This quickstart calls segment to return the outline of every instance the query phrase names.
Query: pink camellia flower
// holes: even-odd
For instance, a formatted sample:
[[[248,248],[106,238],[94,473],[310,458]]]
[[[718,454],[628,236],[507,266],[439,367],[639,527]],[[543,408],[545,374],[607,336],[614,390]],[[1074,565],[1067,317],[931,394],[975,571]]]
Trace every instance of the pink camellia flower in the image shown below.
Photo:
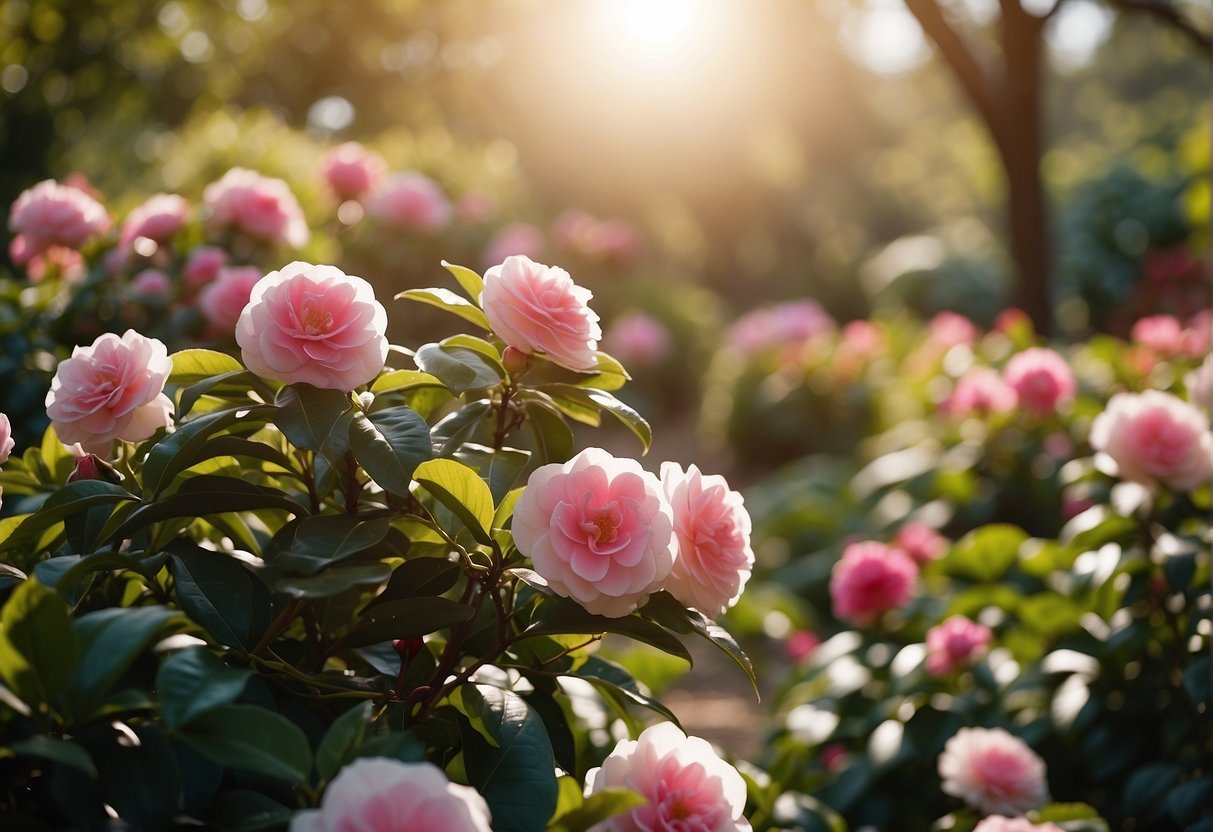
[[[894,538],[894,546],[907,554],[916,564],[921,565],[941,557],[947,552],[950,544],[947,538],[922,522],[909,522],[899,528]]]
[[[1213,354],[1207,356],[1199,367],[1184,376],[1184,383],[1188,393],[1188,401],[1208,412],[1213,411]]]
[[[928,323],[928,339],[934,346],[945,350],[958,345],[974,345],[979,338],[980,332],[976,325],[966,316],[946,310],[936,314]]]
[[[587,289],[577,286],[565,270],[537,263],[522,255],[514,255],[486,272],[480,302],[492,329],[506,344],[526,354],[542,352],[552,361],[569,369],[584,372],[592,371],[596,366],[597,341],[602,337],[598,315],[587,305],[593,294]]]
[[[393,832],[404,829],[414,832],[491,832],[489,809],[484,799],[474,788],[450,782],[442,770],[429,762],[405,763],[394,759],[373,757],[358,759],[342,768],[327,788],[318,809],[298,812],[291,819],[289,832]]]
[[[655,317],[641,312],[630,312],[616,319],[608,328],[603,338],[604,344],[611,354],[626,364],[648,366],[656,364],[668,357],[673,345],[668,331],[663,323]]]
[[[944,411],[957,416],[986,416],[1013,410],[1017,403],[1017,395],[1015,389],[1005,382],[999,372],[987,367],[975,367],[966,372],[957,382],[951,396],[941,405]]]
[[[1131,330],[1130,337],[1133,343],[1145,346],[1164,357],[1173,357],[1185,354],[1183,328],[1179,320],[1171,315],[1161,314],[1144,317],[1135,322]]]
[[[787,656],[797,663],[807,662],[820,646],[821,640],[817,634],[809,630],[798,630],[790,635],[784,643],[784,649]]]
[[[919,571],[913,560],[900,550],[875,541],[852,543],[846,547],[840,560],[834,565],[829,586],[835,616],[858,626],[867,626],[887,611],[900,608],[908,602]]]
[[[26,260],[56,245],[77,250],[90,240],[108,231],[111,223],[110,217],[100,202],[80,188],[50,180],[45,180],[22,192],[12,206],[8,223],[9,228],[22,239],[22,254]]]
[[[501,264],[508,256],[521,255],[531,258],[539,257],[545,248],[545,240],[542,230],[529,223],[515,223],[502,227],[489,242],[485,249],[484,260],[489,265]]]
[[[972,832],[1064,832],[1063,828],[1052,823],[1034,824],[1023,817],[1010,818],[999,815],[991,815],[980,821]]]
[[[199,289],[215,279],[228,262],[228,255],[223,249],[211,246],[202,246],[192,250],[186,260],[183,270],[183,276],[187,286],[194,290]]]
[[[432,234],[442,230],[449,224],[453,211],[452,207],[438,183],[423,174],[413,171],[395,173],[381,181],[369,195],[367,205],[368,214],[380,224],[391,228]]]
[[[928,630],[926,641],[927,652],[926,667],[928,673],[938,676],[946,675],[959,668],[967,665],[982,652],[993,636],[991,629],[963,616],[956,615],[949,618],[940,624]]]
[[[283,180],[264,176],[254,171],[237,167],[230,170],[219,180],[205,187],[203,200],[211,215],[206,223],[212,231],[235,230],[256,241],[270,245],[286,244],[297,249],[308,242],[310,235],[302,210],[290,188]]]
[[[1208,355],[1213,342],[1213,309],[1202,309],[1187,320],[1183,335],[1183,355],[1190,358],[1197,358]]]
[[[731,489],[721,475],[704,475],[693,464],[684,471],[676,462],[665,462],[660,466],[661,482],[672,509],[679,554],[663,587],[684,605],[698,610],[710,618],[715,618],[736,603],[751,573],[755,557],[750,544],[751,519],[744,506],[742,495]]]
[[[47,248],[41,253],[27,257],[24,261],[14,258],[14,262],[25,265],[27,275],[32,284],[40,282],[53,273],[64,283],[78,283],[86,276],[86,265],[83,255],[75,249],[55,245]],[[14,241],[22,239],[18,237]]]
[[[602,221],[597,227],[594,240],[594,247],[597,258],[605,263],[626,267],[633,265],[638,261],[642,253],[642,247],[640,235],[632,224],[622,219],[615,218]]]
[[[252,289],[248,304],[240,315],[235,332],[245,365],[257,375],[290,383],[305,382],[315,387],[351,391],[375,378],[384,367],[388,346],[385,336],[387,320],[385,308],[375,299],[372,286],[360,277],[349,276],[335,267],[296,261],[263,277]]]
[[[1110,399],[1105,410],[1093,422],[1090,434],[1090,444],[1097,453],[1096,466],[1109,475],[1151,486],[1160,482],[1176,490],[1191,490],[1208,481],[1213,471],[1213,439],[1208,420],[1196,407],[1164,392],[1149,390],[1139,394],[1119,392]]]
[[[948,740],[938,762],[938,771],[942,781],[942,790],[983,812],[1013,815],[1019,815],[1043,805],[1049,800],[1044,761],[1024,741],[1002,729],[964,728]]]
[[[191,205],[180,195],[160,193],[151,197],[131,211],[121,226],[118,243],[119,249],[128,252],[136,248],[136,241],[141,237],[159,244],[168,240],[184,226],[190,214]]]
[[[564,464],[546,464],[532,473],[515,509],[512,528],[516,545],[557,594],[571,598],[591,613],[620,618],[633,611],[664,584],[679,550],[672,511],[659,480],[633,460],[617,458],[598,448],[588,448]]]
[[[591,256],[594,248],[594,239],[598,222],[590,213],[579,209],[569,209],[564,211],[553,220],[549,230],[553,244],[562,250],[581,256]]]
[[[866,320],[852,320],[842,327],[838,349],[838,355],[843,360],[859,362],[872,358],[885,349],[887,340],[880,328]]]
[[[474,224],[488,222],[496,216],[498,208],[497,200],[489,193],[477,190],[473,190],[463,194],[456,201],[454,211],[459,220],[465,223]]]
[[[338,198],[344,200],[358,199],[369,191],[376,185],[386,172],[386,163],[380,155],[356,142],[346,142],[331,150],[324,158],[321,164],[321,172],[326,182]]]
[[[672,723],[662,722],[646,728],[635,741],[621,740],[599,768],[591,769],[587,774],[586,797],[607,789],[625,789],[640,793],[647,802],[595,824],[588,832],[749,832],[752,828],[743,815],[746,799],[746,784],[738,771],[718,756],[708,742],[698,737],[688,737]]]
[[[1059,407],[1073,399],[1076,389],[1076,382],[1072,371],[1063,357],[1051,349],[1034,347],[1014,355],[1004,369],[1003,379],[1016,393],[1019,404],[1034,414],[1043,416],[1056,412]]]
[[[232,337],[242,312],[249,302],[253,288],[262,278],[261,270],[253,266],[239,266],[220,270],[217,278],[202,289],[197,298],[197,306],[207,320],[213,334],[224,337]]]
[[[742,316],[729,329],[725,337],[728,344],[733,349],[750,356],[772,349],[791,345],[800,345],[817,338],[833,334],[836,328],[836,323],[820,304],[810,298],[778,304],[772,307],[754,310]]]
[[[128,330],[120,337],[112,333],[101,334],[90,347],[76,346],[71,357],[59,363],[46,400],[47,412],[61,441],[66,444],[79,443],[85,452],[107,457],[115,440],[138,441],[148,438],[159,428],[170,425],[173,403],[163,392],[164,385],[173,368],[166,347],[161,341],[143,336],[133,330]]]
[[[12,437],[11,423],[8,416],[4,413],[0,413],[0,465],[8,460],[14,447],[15,443]]]
[[[157,299],[162,300],[168,298],[172,293],[173,289],[172,282],[168,275],[158,269],[151,268],[142,270],[131,280],[130,290],[137,295],[147,299]]]

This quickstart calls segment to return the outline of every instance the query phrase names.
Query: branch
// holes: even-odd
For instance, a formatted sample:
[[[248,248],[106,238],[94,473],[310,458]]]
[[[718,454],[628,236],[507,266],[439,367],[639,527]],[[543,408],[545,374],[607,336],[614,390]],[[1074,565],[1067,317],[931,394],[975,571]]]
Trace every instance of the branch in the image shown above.
[[[996,99],[995,91],[967,44],[953,26],[948,22],[936,0],[905,0],[907,7],[933,42],[983,119],[997,144],[1003,145],[1005,132],[1004,120]]]
[[[1213,44],[1210,34],[1202,31],[1190,20],[1183,16],[1178,9],[1165,0],[1110,0],[1110,5],[1126,12],[1140,12],[1152,15],[1155,19],[1171,26],[1186,36],[1195,45],[1207,54]]]

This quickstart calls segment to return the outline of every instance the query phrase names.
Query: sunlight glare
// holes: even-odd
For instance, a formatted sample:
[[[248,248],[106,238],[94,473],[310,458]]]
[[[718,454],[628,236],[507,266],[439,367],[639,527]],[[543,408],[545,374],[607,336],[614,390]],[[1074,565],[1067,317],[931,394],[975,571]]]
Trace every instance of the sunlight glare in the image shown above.
[[[628,60],[669,69],[686,65],[696,53],[702,51],[710,20],[720,4],[706,0],[592,0],[592,25],[597,31],[599,38],[614,51],[626,55]]]

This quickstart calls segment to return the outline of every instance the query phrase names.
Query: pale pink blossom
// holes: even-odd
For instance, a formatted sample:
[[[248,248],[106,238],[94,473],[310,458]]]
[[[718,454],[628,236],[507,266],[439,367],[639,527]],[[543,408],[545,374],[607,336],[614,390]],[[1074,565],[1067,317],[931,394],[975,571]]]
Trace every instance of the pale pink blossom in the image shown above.
[[[640,235],[632,224],[623,219],[613,218],[599,222],[594,241],[594,253],[596,258],[607,264],[625,267],[633,265],[638,261],[642,253],[642,247]]]
[[[8,223],[9,228],[22,239],[22,257],[27,260],[55,246],[77,249],[110,229],[111,220],[103,205],[83,189],[51,180],[44,180],[21,193],[12,205]]]
[[[1110,399],[1105,410],[1093,422],[1090,434],[1090,444],[1097,453],[1096,465],[1107,474],[1149,486],[1162,483],[1176,490],[1191,490],[1208,481],[1213,473],[1213,435],[1210,431],[1208,418],[1196,407],[1164,392],[1149,390],[1142,393],[1118,393]]]
[[[815,633],[809,630],[798,630],[790,635],[784,643],[784,650],[788,657],[798,663],[808,662],[821,644],[821,638]]]
[[[1016,392],[1019,405],[1038,416],[1051,414],[1073,399],[1076,391],[1076,383],[1074,375],[1065,359],[1054,351],[1046,348],[1034,347],[1014,355],[1003,370],[1003,380]]]
[[[253,266],[238,266],[220,270],[217,278],[202,289],[197,298],[197,306],[207,320],[212,333],[228,338],[232,337],[242,312],[249,302],[253,288],[262,278],[261,270]]]
[[[607,789],[627,789],[641,794],[647,802],[593,825],[589,832],[749,832],[752,828],[743,814],[746,801],[746,785],[738,771],[718,756],[708,742],[698,737],[688,737],[672,723],[662,722],[646,728],[635,741],[621,740],[599,768],[591,769],[587,774],[586,797]]]
[[[379,224],[389,228],[433,234],[445,228],[451,220],[453,209],[438,183],[423,174],[413,171],[394,173],[380,182],[370,194],[367,201],[367,212]]]
[[[57,245],[48,247],[40,253],[29,256],[24,261],[14,258],[14,262],[25,265],[27,275],[32,284],[40,282],[50,275],[56,275],[63,283],[77,283],[83,280],[86,274],[86,264],[83,255],[75,249]],[[14,241],[22,239],[18,237]]]
[[[46,399],[47,412],[61,441],[66,444],[79,443],[86,452],[108,457],[114,440],[138,441],[148,438],[159,428],[170,425],[173,404],[162,390],[173,367],[165,345],[157,339],[147,338],[129,329],[121,337],[111,333],[102,334],[90,347],[76,346],[71,357],[59,364]]]
[[[223,249],[211,246],[202,246],[192,250],[186,260],[183,270],[183,276],[187,286],[194,290],[199,289],[215,279],[228,262],[228,255]]]
[[[407,763],[388,758],[371,757],[358,759],[343,767],[327,788],[319,808],[296,813],[291,819],[290,832],[430,832],[491,832],[489,807],[481,795],[474,788],[450,782],[442,770],[429,762]]]
[[[868,626],[886,612],[903,607],[909,601],[917,579],[918,569],[913,560],[903,551],[875,541],[852,543],[846,547],[840,560],[833,567],[829,588],[835,616],[858,626]]]
[[[907,554],[916,564],[921,565],[941,557],[947,552],[950,544],[948,539],[924,523],[911,521],[898,529],[893,542],[894,546]]]
[[[1184,383],[1187,390],[1189,401],[1207,412],[1213,411],[1213,354],[1210,354],[1197,369],[1185,374]]]
[[[1190,358],[1197,358],[1208,355],[1213,344],[1213,309],[1203,309],[1189,318],[1184,328],[1183,356]]]
[[[959,615],[954,615],[928,630],[926,641],[927,654],[926,669],[932,675],[941,676],[968,665],[983,652],[993,636],[990,628]]]
[[[999,815],[991,815],[980,821],[972,832],[1064,832],[1063,828],[1051,823],[1035,824],[1023,817],[1010,818]]]
[[[730,327],[725,336],[726,342],[731,348],[745,355],[750,356],[772,349],[792,345],[801,345],[821,337],[832,335],[836,329],[836,323],[820,304],[810,299],[801,299],[754,310],[742,316]]]
[[[987,367],[976,367],[969,370],[958,379],[951,395],[941,406],[944,411],[956,416],[966,416],[975,415],[984,416],[1011,411],[1017,406],[1017,395],[1015,389],[1005,382],[999,372]]]
[[[336,267],[296,261],[263,277],[252,289],[249,302],[240,315],[235,332],[245,365],[257,375],[289,383],[304,382],[316,387],[349,391],[374,379],[384,367],[388,346],[385,334],[387,320],[385,308],[375,299],[372,286],[360,277],[347,275]]]
[[[664,462],[660,468],[661,482],[672,509],[679,554],[663,587],[685,606],[693,607],[713,619],[735,604],[750,576],[754,561],[750,540],[751,519],[744,506],[742,495],[732,489],[721,475],[704,475],[693,464],[684,471],[676,462]]]
[[[944,793],[960,798],[969,805],[983,812],[1016,815],[1041,807],[1049,801],[1045,763],[1024,741],[1002,729],[963,728],[947,742],[937,764]]]
[[[970,319],[963,315],[946,310],[938,313],[928,322],[928,340],[937,348],[945,350],[955,346],[964,345],[973,346],[980,336],[980,330]]]
[[[514,223],[500,228],[486,246],[484,260],[488,265],[502,264],[507,257],[514,255],[522,255],[532,259],[541,256],[545,246],[545,239],[542,231],[531,223]]]
[[[0,465],[8,460],[14,447],[15,443],[12,437],[11,423],[9,418],[5,413],[0,413]]]
[[[386,164],[382,156],[358,143],[350,141],[342,144],[331,150],[324,158],[321,164],[321,172],[326,182],[338,198],[343,200],[358,199],[369,191],[376,185],[386,172]]]
[[[557,594],[570,598],[591,613],[618,618],[631,613],[666,581],[678,552],[672,511],[659,480],[633,460],[614,457],[599,448],[587,448],[566,463],[542,465],[531,476],[515,508],[512,527],[515,543]]]
[[[480,302],[493,332],[507,344],[526,354],[541,352],[554,362],[569,369],[585,372],[595,369],[598,340],[602,337],[598,315],[587,305],[593,294],[587,289],[576,285],[566,270],[537,263],[522,255],[514,255],[486,272]]]
[[[553,220],[549,230],[553,245],[562,250],[581,256],[593,256],[595,244],[594,240],[598,222],[590,213],[579,209],[568,209],[560,214]]]
[[[189,217],[192,206],[180,195],[160,193],[151,197],[131,211],[122,224],[119,234],[118,246],[124,253],[136,248],[136,242],[140,237],[158,243],[164,243],[183,228]]]
[[[465,223],[474,224],[488,222],[496,216],[498,209],[497,200],[490,194],[483,191],[474,190],[463,194],[457,200],[455,204],[455,213],[459,220]]]
[[[311,237],[301,207],[286,182],[280,179],[264,176],[254,171],[237,167],[230,170],[219,180],[205,187],[203,198],[210,215],[206,225],[214,232],[234,230],[255,241],[270,245],[285,244],[295,248],[303,247]]]
[[[839,356],[842,360],[857,361],[871,359],[884,350],[887,344],[887,339],[879,327],[866,320],[853,320],[844,325],[840,333],[840,341],[838,347]]]
[[[165,299],[172,295],[173,289],[172,281],[166,273],[158,269],[150,268],[141,271],[132,278],[130,288],[135,295],[150,299]]]
[[[1145,346],[1162,356],[1169,357],[1182,356],[1185,351],[1183,326],[1179,320],[1172,315],[1160,314],[1144,317],[1135,322],[1131,329],[1130,338],[1133,343]]]
[[[604,334],[603,342],[609,353],[627,365],[648,366],[656,364],[668,357],[673,347],[670,335],[664,324],[657,318],[642,312],[630,312],[615,319]]]

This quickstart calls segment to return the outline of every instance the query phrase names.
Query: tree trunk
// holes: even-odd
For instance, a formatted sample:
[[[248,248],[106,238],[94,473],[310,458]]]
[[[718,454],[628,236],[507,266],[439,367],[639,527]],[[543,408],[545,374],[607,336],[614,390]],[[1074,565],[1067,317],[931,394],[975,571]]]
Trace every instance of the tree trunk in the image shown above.
[[[1041,75],[1043,52],[1042,20],[1026,12],[1016,3],[1003,2],[1002,6],[1001,35],[1005,65],[1005,93],[1001,101],[1003,131],[994,131],[999,153],[1004,166],[1008,191],[1007,220],[1011,255],[1017,276],[1013,301],[1032,318],[1039,334],[1049,335],[1053,328],[1053,306],[1050,291],[1051,257],[1048,208],[1041,170],[1043,148],[1042,89]]]

